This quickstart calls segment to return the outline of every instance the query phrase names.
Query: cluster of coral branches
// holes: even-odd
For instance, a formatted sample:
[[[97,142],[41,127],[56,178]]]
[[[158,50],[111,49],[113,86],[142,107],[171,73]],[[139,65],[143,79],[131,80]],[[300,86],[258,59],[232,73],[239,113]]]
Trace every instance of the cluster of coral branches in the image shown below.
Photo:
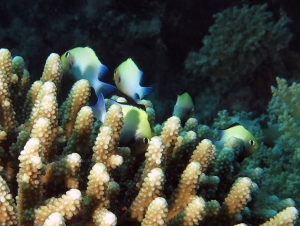
[[[1,161],[0,182],[0,225],[186,225],[293,225],[299,215],[292,199],[281,200],[259,194],[260,168],[250,169],[242,175],[238,159],[243,153],[243,142],[236,138],[230,138],[221,150],[217,149],[209,139],[205,139],[205,126],[198,125],[197,119],[190,118],[183,127],[179,119],[173,115],[161,125],[155,123],[153,105],[147,101],[142,101],[146,106],[153,132],[153,136],[144,151],[142,147],[134,147],[141,150],[133,152],[129,147],[119,147],[120,134],[123,124],[123,115],[120,105],[110,105],[104,124],[94,120],[92,110],[89,106],[90,87],[86,80],[79,80],[73,86],[66,100],[59,107],[57,98],[61,90],[60,86],[62,75],[60,56],[52,53],[47,59],[41,79],[30,85],[28,72],[24,67],[24,60],[20,57],[11,58],[10,52],[6,49],[0,49],[0,157]]]

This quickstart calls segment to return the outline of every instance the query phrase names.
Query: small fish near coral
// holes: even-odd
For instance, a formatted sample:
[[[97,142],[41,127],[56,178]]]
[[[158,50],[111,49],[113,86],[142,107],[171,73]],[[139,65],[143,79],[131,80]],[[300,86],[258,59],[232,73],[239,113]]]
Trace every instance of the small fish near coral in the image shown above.
[[[88,106],[90,94],[88,80],[79,79],[73,86],[64,102],[59,105],[57,98],[61,86],[62,70],[59,54],[51,53],[47,60],[41,78],[30,86],[29,74],[16,58],[12,59],[9,50],[0,48],[0,169],[0,225],[145,225],[245,225],[297,225],[298,211],[293,200],[289,198],[281,200],[275,196],[271,196],[261,189],[263,169],[256,166],[243,170],[236,161],[235,155],[242,147],[242,137],[236,143],[232,142],[219,152],[209,139],[198,140],[203,136],[208,136],[210,132],[203,134],[196,118],[189,119],[183,128],[177,116],[169,117],[163,124],[155,124],[150,111],[151,102],[146,103],[153,133],[143,157],[133,155],[131,148],[120,146],[119,140],[124,122],[131,123],[131,116],[134,115],[135,128],[140,128],[144,113],[132,107],[114,104],[109,108],[103,126],[94,121],[92,109]],[[244,134],[245,129],[239,132],[233,132],[229,137]],[[255,140],[251,137],[243,140],[244,143]],[[225,134],[229,134],[229,127]]]
[[[147,113],[143,110],[134,106],[129,105],[125,104],[121,104],[110,99],[111,104],[116,104],[121,106],[123,114],[124,122],[123,128],[122,128],[120,136],[120,142],[123,144],[127,144],[133,140],[136,144],[143,143],[147,143],[146,140],[151,138],[152,136],[151,128],[149,122]],[[94,117],[101,121],[103,124],[106,114],[106,108],[104,98],[102,94],[99,94],[97,104],[92,107]]]
[[[73,80],[77,81],[81,79],[86,79],[89,83],[94,89],[97,96],[98,97],[100,93],[106,94],[115,91],[117,88],[112,85],[108,84],[101,81],[100,80],[108,70],[108,68],[100,62],[93,49],[89,47],[77,47],[67,51],[61,56],[62,67],[65,74],[69,74],[73,79]]]
[[[193,117],[194,112],[194,108],[193,101],[190,95],[186,92],[182,94],[177,96],[177,100],[173,111],[173,116],[176,116],[180,118],[182,123],[184,124],[189,118]]]
[[[127,96],[129,97],[135,101],[137,101],[137,99],[141,99],[152,91],[152,87],[144,87],[140,86],[140,83],[142,79],[143,73],[137,66],[131,58],[128,58],[127,60],[122,63],[115,69],[114,74],[114,80],[118,89]]]
[[[255,137],[244,127],[238,123],[233,124],[227,128],[218,131],[221,138],[219,141],[215,141],[214,143],[217,147],[222,148],[225,142],[231,137],[235,137],[240,139],[243,141],[243,145],[244,149],[243,157],[247,157],[254,153],[258,148],[259,146],[257,141]]]

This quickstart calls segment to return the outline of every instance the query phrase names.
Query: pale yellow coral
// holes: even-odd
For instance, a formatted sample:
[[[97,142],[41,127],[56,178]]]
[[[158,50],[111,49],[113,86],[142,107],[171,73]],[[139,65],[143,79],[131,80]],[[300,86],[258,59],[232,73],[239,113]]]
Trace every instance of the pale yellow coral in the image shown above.
[[[123,114],[120,106],[112,105],[108,112],[104,125],[99,129],[100,124],[97,120],[92,131],[93,118],[91,108],[87,107],[90,87],[85,79],[75,84],[67,100],[57,114],[57,91],[56,74],[60,69],[60,60],[54,53],[54,63],[46,64],[42,81],[34,82],[23,110],[25,118],[15,117],[16,125],[26,122],[18,128],[5,129],[0,125],[0,159],[1,157],[0,174],[11,188],[11,195],[7,186],[0,181],[0,224],[25,225],[65,225],[64,219],[71,225],[115,225],[118,217],[120,225],[140,224],[145,225],[163,225],[228,224],[233,225],[244,220],[250,223],[255,224],[249,216],[254,216],[256,203],[248,207],[245,205],[250,198],[250,193],[256,186],[249,178],[241,179],[234,184],[222,207],[217,201],[209,199],[223,200],[239,165],[235,160],[233,151],[240,146],[232,139],[224,150],[218,153],[219,163],[212,169],[215,156],[214,147],[209,140],[204,140],[195,148],[199,139],[211,133],[209,128],[202,126],[197,129],[197,119],[190,119],[185,123],[185,128],[181,128],[179,118],[171,117],[163,126],[157,125],[153,130],[156,135],[161,133],[160,137],[153,137],[149,144],[144,164],[142,155],[131,156],[129,147],[120,148],[118,143],[123,123]],[[6,87],[0,82],[0,92],[15,94],[9,106],[16,105],[20,92],[24,94],[26,88],[14,83],[14,76],[10,73],[12,83],[6,82]],[[294,224],[298,211],[286,209],[271,220],[274,224],[278,218],[283,225]],[[276,211],[280,210],[294,204],[289,199],[277,202]],[[151,102],[142,101],[149,115],[154,113]],[[19,68],[16,58],[16,68],[11,72],[22,76],[22,61]],[[195,149],[190,161],[181,175],[190,154]],[[144,174],[140,171],[136,172],[138,165],[144,166]],[[17,210],[14,209],[13,196],[16,196]],[[208,200],[205,204],[202,198],[195,196],[200,194]],[[180,174],[181,178],[176,190],[175,186]],[[138,192],[135,185],[140,176]],[[116,169],[111,170],[123,163],[123,157],[126,163]],[[202,174],[201,169],[206,170],[207,175]],[[94,141],[93,154],[90,147]],[[170,209],[168,214],[167,203],[170,203]],[[81,193],[77,188],[83,189],[83,198]],[[17,159],[19,155],[20,162],[19,169]],[[170,197],[167,201],[161,197]],[[60,195],[71,188],[65,195]],[[139,194],[134,199],[135,191]],[[166,181],[166,189],[162,189]],[[228,177],[225,172],[231,172]],[[261,172],[256,172],[258,178]],[[59,197],[46,200],[49,197]],[[88,177],[88,170],[92,167]],[[48,158],[49,152],[52,157]],[[6,75],[1,77],[6,79]]]
[[[0,131],[0,145],[2,141],[6,139],[7,133],[5,131],[1,130]]]
[[[141,225],[142,226],[165,226],[167,217],[168,207],[167,203],[165,199],[161,197],[157,197],[151,202],[147,210],[145,217],[142,222]]]
[[[63,157],[56,161],[46,165],[46,171],[42,178],[43,183],[45,184],[53,180],[58,181],[63,181],[66,185],[67,188],[78,188],[78,182],[76,178],[76,174],[78,171],[80,167],[81,163],[81,159],[80,155],[76,153],[73,153]]]
[[[67,140],[70,137],[75,124],[76,117],[78,113],[83,106],[87,105],[87,102],[90,95],[90,87],[88,81],[84,79],[81,79],[74,84],[68,96],[67,100],[63,103],[62,108],[64,109],[60,109],[61,114],[63,118],[62,123],[62,127],[65,131],[65,135]]]
[[[51,120],[55,120],[56,116],[55,114],[56,112],[57,107],[56,96],[56,88],[53,82],[45,82],[40,88],[36,98],[35,101],[34,106],[30,114],[30,118],[26,124],[27,129],[30,131],[32,128],[36,120],[40,117],[45,117],[49,119],[52,122]],[[44,104],[44,99],[45,97],[45,101],[48,100]]]
[[[104,208],[97,208],[93,214],[93,219],[94,225],[101,226],[115,226],[117,223],[117,217],[111,212]]]
[[[17,81],[17,79],[13,76],[11,67],[12,67],[12,60],[11,54],[9,50],[4,48],[1,48],[0,51],[0,69],[4,74],[7,80],[9,87],[11,84],[15,84]]]
[[[93,167],[88,177],[88,183],[87,192],[86,190],[87,195],[94,199],[99,200],[99,202],[98,208],[101,204],[102,207],[106,207],[108,204],[109,200],[105,199],[107,198],[105,194],[110,177],[104,164],[100,163],[96,163]]]
[[[3,72],[4,71],[0,70],[0,123],[2,126],[4,130],[10,130],[14,128],[14,124],[15,112],[14,112],[11,100],[10,95],[7,77],[6,76]],[[0,61],[1,63],[1,59]],[[1,68],[1,64],[0,66]]]
[[[177,136],[178,136],[180,125],[180,120],[178,117],[174,116],[171,116],[164,124],[163,129],[160,136],[161,137],[163,142],[166,147],[167,148],[168,148],[175,144]]]
[[[48,153],[50,145],[50,140],[51,130],[50,123],[49,119],[42,117],[40,118],[38,118],[38,119],[33,126],[30,137],[32,138],[36,138],[40,140],[43,150],[41,153],[41,158],[44,163],[45,160],[45,156],[43,155],[46,155],[46,160],[48,157]]]
[[[123,162],[123,158],[119,155],[114,155],[115,149],[115,142],[113,136],[113,131],[111,127],[105,126],[100,127],[100,132],[99,132],[93,147],[93,154],[92,158],[95,163],[99,162],[104,163],[107,168],[108,166],[108,169],[113,168],[122,164]]]
[[[181,152],[184,146],[184,137],[179,135],[176,140],[175,146],[174,146],[172,154],[172,158],[175,158],[178,153],[180,153],[180,150]]]
[[[23,120],[28,119],[31,113],[33,107],[36,101],[37,96],[40,89],[43,84],[41,81],[35,81],[31,86],[30,90],[27,92],[24,106],[23,113],[22,111]]]
[[[46,151],[45,156],[46,162],[48,162],[53,159],[52,158],[54,153],[53,152],[52,147],[57,137],[57,128],[58,124],[57,119],[58,103],[57,105],[56,95],[52,94],[46,94],[42,99],[39,108],[38,114],[38,118],[43,117],[49,119],[49,130],[50,130],[49,134],[48,145],[47,144],[48,149]]]
[[[168,222],[168,226],[178,226],[176,225],[189,226],[198,225],[200,220],[202,220],[205,214],[205,202],[203,198],[196,196],[191,196],[189,201],[183,211],[181,212]]]
[[[67,225],[65,223],[65,221],[63,217],[62,214],[61,214],[57,212],[53,213],[46,219],[46,220],[43,226],[63,226]]]
[[[42,150],[40,141],[36,138],[32,138],[27,141],[23,151],[22,150],[19,157],[20,163],[20,168],[19,172],[17,176],[18,186],[18,195],[16,199],[17,203],[18,211],[18,217],[21,224],[23,223],[23,215],[25,211],[31,208],[40,201],[41,197],[42,185],[41,181],[42,167],[41,154],[41,150]]]
[[[216,156],[215,144],[214,146],[211,141],[207,139],[203,139],[198,145],[194,151],[190,159],[190,162],[195,161],[199,162],[200,163],[202,167],[202,171],[205,172],[209,166],[213,164],[215,160]]]
[[[196,190],[198,186],[198,179],[201,174],[201,166],[199,162],[190,162],[182,174],[181,177],[179,184],[172,198],[168,214],[168,219],[170,219],[177,215],[177,214],[183,210],[190,200],[190,198],[196,194]]]
[[[179,134],[180,123],[180,119],[178,117],[174,116],[171,116],[164,124],[163,129],[160,135],[160,136],[162,139],[163,143],[166,148],[163,155],[164,155],[164,161],[167,163],[171,158],[173,147],[175,145],[177,138]]]
[[[93,119],[93,113],[91,107],[87,106],[83,106],[80,110],[77,115],[74,128],[72,132],[72,134],[69,140],[68,141],[67,145],[64,149],[63,155],[64,154],[69,154],[73,152],[79,153],[82,157],[84,157],[87,151],[87,147],[89,143],[89,139],[92,132],[93,124],[94,120]]]
[[[6,183],[0,175],[0,211],[1,209],[0,217],[0,221],[1,225],[18,225],[17,216],[16,205],[14,204],[12,194],[11,196],[9,188]]]
[[[92,158],[95,163],[103,163],[106,165],[107,160],[110,154],[109,151],[111,151],[113,147],[112,148],[113,145],[111,144],[113,139],[113,132],[111,128],[111,127],[106,126],[102,126],[100,129],[100,132],[99,132],[93,147],[93,154]]]
[[[298,210],[294,207],[287,207],[287,208],[283,210],[277,214],[272,218],[268,221],[263,224],[260,225],[262,226],[273,226],[277,225],[288,226],[293,226],[295,223],[298,216]]]
[[[149,205],[155,198],[160,196],[163,187],[164,179],[164,175],[161,169],[159,168],[155,168],[151,170],[151,171],[144,180],[144,181],[140,190],[138,194],[135,199],[131,205],[130,209],[131,217],[136,219],[140,222],[142,221]]]
[[[164,150],[164,146],[160,137],[154,136],[156,137],[152,137],[149,143],[147,150],[145,154],[146,159],[144,169],[141,178],[140,182],[138,185],[138,187],[140,187],[144,178],[145,178],[152,169],[161,167],[162,159],[162,154]]]
[[[40,79],[42,82],[51,81],[55,84],[58,89],[60,86],[61,79],[63,74],[60,58],[60,56],[59,55],[55,53],[51,53],[49,57],[47,59],[45,64],[43,73],[41,78]]]
[[[35,210],[35,216],[34,225],[43,225],[45,221],[51,214],[56,212],[60,213],[63,217],[67,219],[71,219],[71,217],[77,214],[79,210],[82,197],[81,198],[81,193],[79,190],[75,189],[70,189],[70,190],[66,192],[67,193],[63,195],[59,198],[52,198],[46,202],[46,204],[41,206]]]
[[[254,189],[255,185],[251,180],[252,179],[245,177],[241,177],[243,178],[238,178],[233,185],[230,190],[230,192],[225,199],[223,205],[229,217],[238,219],[241,212],[245,207],[247,203],[251,200],[251,191]]]
[[[105,118],[104,125],[102,126],[108,126],[112,129],[113,135],[113,140],[114,140],[112,144],[114,149],[115,149],[119,141],[120,137],[120,132],[122,128],[123,124],[123,114],[121,106],[114,104],[109,108]],[[115,150],[110,150],[114,153],[115,155]]]

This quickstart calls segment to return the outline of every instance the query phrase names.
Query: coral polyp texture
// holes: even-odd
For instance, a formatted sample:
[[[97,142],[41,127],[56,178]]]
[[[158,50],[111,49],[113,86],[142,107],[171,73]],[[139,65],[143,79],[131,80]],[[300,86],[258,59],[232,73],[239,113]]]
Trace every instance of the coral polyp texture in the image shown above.
[[[183,128],[177,116],[172,116],[161,125],[154,122],[154,110],[150,102],[144,101],[152,120],[153,135],[147,146],[133,146],[139,151],[131,152],[132,146],[120,147],[119,141],[124,119],[120,106],[113,104],[109,108],[103,125],[92,117],[92,110],[89,106],[90,87],[86,80],[79,80],[74,84],[65,101],[58,105],[57,99],[62,91],[60,86],[62,76],[61,63],[57,54],[51,54],[47,60],[41,79],[28,86],[28,74],[21,62],[16,69],[8,49],[0,49],[0,157],[1,161],[0,182],[0,225],[7,225],[168,225],[294,225],[298,216],[298,212],[292,199],[280,200],[274,196],[262,195],[259,188],[261,180],[254,176],[257,169],[248,169],[248,175],[240,176],[240,164],[237,160],[242,151],[237,142],[229,142],[219,150],[208,137],[195,118],[189,119]],[[267,211],[264,206],[270,206]]]

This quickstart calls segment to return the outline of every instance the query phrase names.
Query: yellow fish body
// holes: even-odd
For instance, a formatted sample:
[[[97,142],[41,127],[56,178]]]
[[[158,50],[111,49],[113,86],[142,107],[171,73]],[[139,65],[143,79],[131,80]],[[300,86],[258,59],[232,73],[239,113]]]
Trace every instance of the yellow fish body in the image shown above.
[[[243,155],[245,157],[247,157],[254,153],[256,149],[258,149],[259,146],[257,141],[256,139],[249,131],[239,124],[238,123],[234,123],[234,124],[227,128],[223,130],[219,130],[220,136],[221,134],[221,139],[218,141],[214,142],[214,144],[218,147],[223,147],[224,143],[231,137],[235,137],[240,139],[243,140],[243,143],[245,151]]]
[[[194,111],[194,107],[192,99],[190,95],[186,92],[181,95],[178,95],[176,103],[174,107],[173,114],[173,116],[176,116],[180,118],[183,123],[185,123],[189,118],[193,116]]]
[[[124,105],[122,104],[121,106],[124,117],[124,123],[123,127],[121,131],[121,136],[120,141],[123,143],[129,143],[132,139],[133,138],[135,142],[140,143],[148,143],[144,140],[147,139],[151,139],[152,135],[150,124],[148,120],[148,116],[146,112],[143,110],[133,106],[129,105]]]
[[[115,69],[114,76],[114,80],[117,87],[120,91],[132,99],[136,101],[137,99],[141,99],[152,91],[152,87],[144,87],[140,86],[140,83],[142,79],[143,73],[137,66],[130,57],[127,60],[122,63]]]
[[[71,75],[75,81],[82,79],[87,79],[91,87],[93,87],[97,96],[101,93],[106,94],[115,90],[116,88],[109,84],[99,81],[107,70],[108,70],[106,66],[101,63],[93,50],[89,47],[78,47],[68,51],[64,53],[61,57],[62,66],[64,73]]]
[[[146,112],[139,108],[129,105],[121,104],[111,100],[115,104],[121,106],[124,120],[124,124],[120,136],[120,142],[124,144],[128,144],[133,140],[137,143],[147,143],[146,139],[151,139],[152,135],[150,124],[148,120],[148,116]],[[100,94],[96,105],[92,106],[93,112],[94,117],[103,122],[106,114],[106,110],[104,98],[102,94]]]

